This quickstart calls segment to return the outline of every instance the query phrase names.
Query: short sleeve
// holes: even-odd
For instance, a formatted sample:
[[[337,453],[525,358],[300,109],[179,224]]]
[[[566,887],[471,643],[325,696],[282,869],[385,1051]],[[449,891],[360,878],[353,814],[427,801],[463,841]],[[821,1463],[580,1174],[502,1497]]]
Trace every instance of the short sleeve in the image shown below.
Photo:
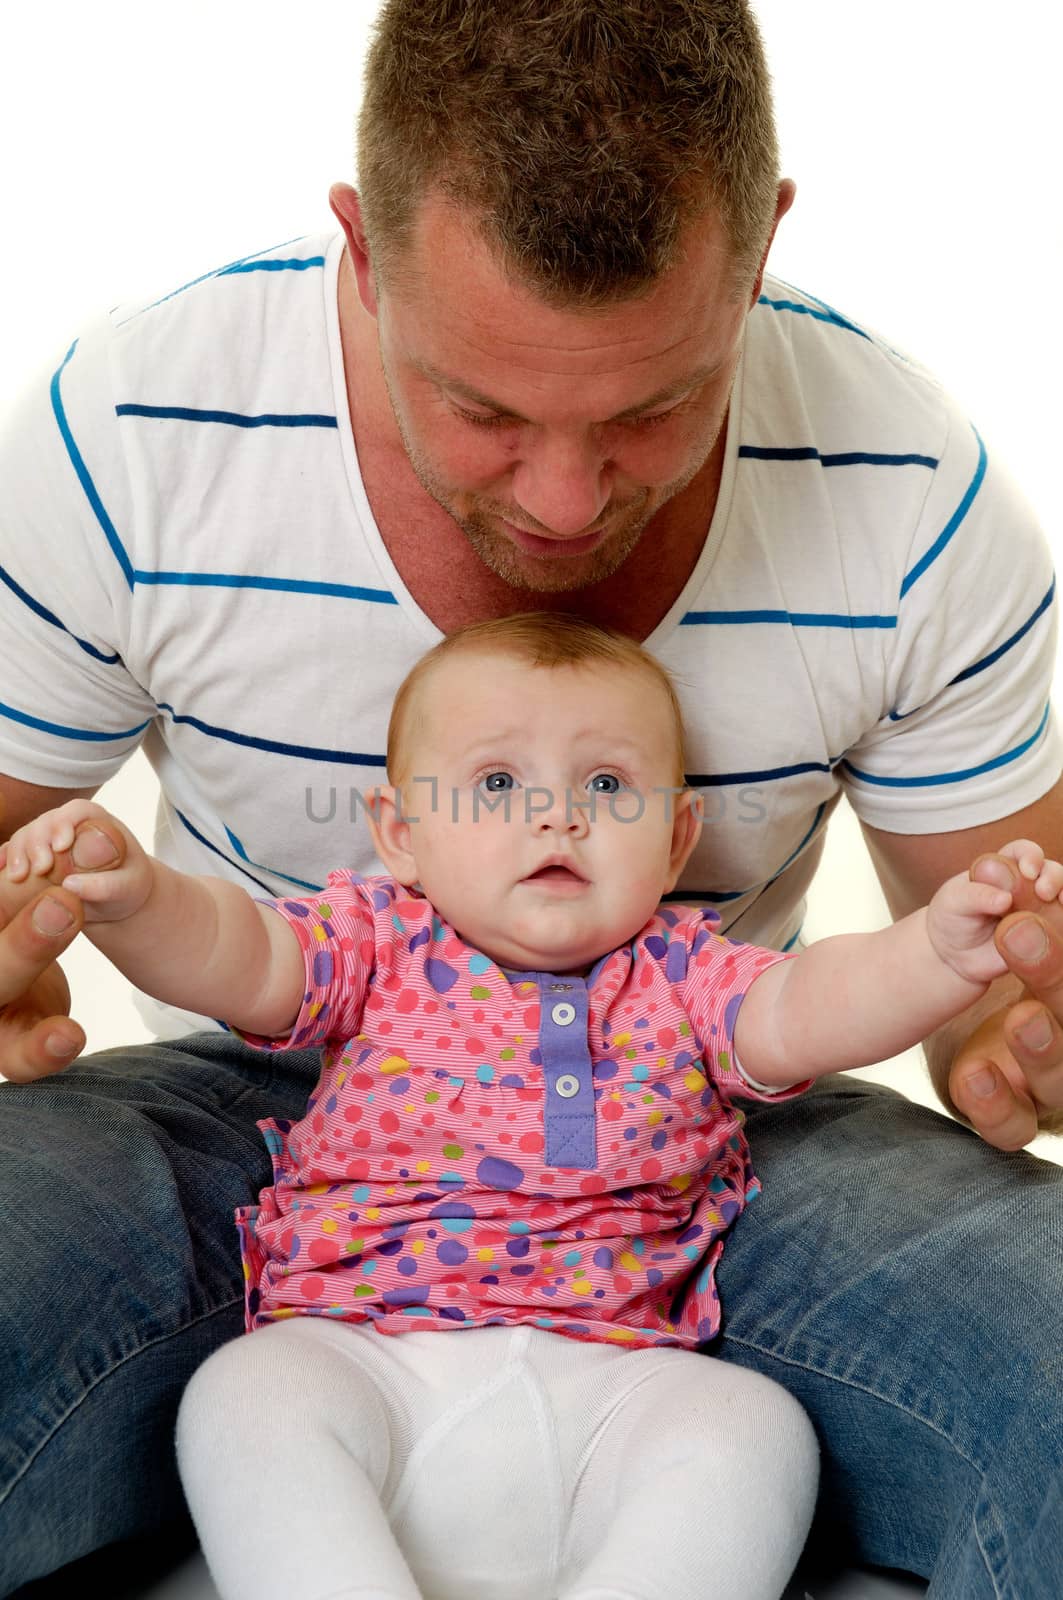
[[[94,787],[113,775],[140,741],[156,712],[154,701],[126,668],[135,578],[128,540],[133,515],[109,384],[106,323],[102,323],[31,383],[0,424],[0,655],[5,667],[0,697],[0,770],[23,781],[59,787]]]
[[[1063,746],[1048,704],[1056,654],[1057,599],[1050,552],[1031,510],[971,424],[949,405],[946,432],[900,582],[881,717],[846,754],[839,770],[854,811],[870,826],[903,833],[958,830],[1005,817],[1045,795],[1063,769]]]
[[[775,964],[794,959],[794,953],[786,954],[734,940],[718,934],[719,916],[714,912],[702,907],[687,926],[688,953],[685,976],[676,992],[702,1045],[704,1062],[710,1080],[729,1097],[736,1095],[763,1101],[791,1098],[807,1089],[810,1079],[781,1088],[760,1086],[742,1070],[734,1054],[734,1030],[743,999],[756,978]]]
[[[302,898],[263,899],[259,901],[284,918],[298,939],[303,956],[306,983],[301,1008],[289,1035],[277,1039],[231,1030],[248,1043],[265,1050],[304,1049],[342,1042],[358,1033],[370,977],[376,965],[374,916],[357,873],[338,872],[330,874],[323,894]]]

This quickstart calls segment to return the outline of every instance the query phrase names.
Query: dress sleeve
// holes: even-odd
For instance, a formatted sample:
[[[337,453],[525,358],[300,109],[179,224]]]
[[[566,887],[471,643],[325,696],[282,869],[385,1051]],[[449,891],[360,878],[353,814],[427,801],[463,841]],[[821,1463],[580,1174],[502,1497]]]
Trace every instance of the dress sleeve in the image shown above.
[[[811,1080],[805,1080],[780,1088],[760,1085],[746,1074],[735,1056],[733,1038],[737,1017],[747,991],[758,976],[776,963],[793,959],[795,953],[787,954],[733,940],[718,934],[719,918],[716,912],[702,907],[685,927],[688,949],[685,977],[678,986],[678,996],[685,1009],[702,1050],[706,1070],[712,1083],[729,1098],[738,1095],[758,1100],[780,1100],[792,1097],[808,1088]]]
[[[105,320],[50,363],[7,411],[0,426],[0,660],[4,661],[0,701],[0,771],[23,781],[64,788],[96,787],[114,774],[140,742],[158,708],[128,667],[136,591],[135,515],[117,427],[108,363],[108,329]]]
[[[372,911],[357,875],[349,872],[330,873],[324,894],[299,899],[284,897],[259,901],[286,919],[298,939],[303,955],[306,984],[301,1008],[289,1035],[278,1037],[259,1036],[232,1029],[237,1036],[259,1048],[268,1050],[305,1049],[343,1041],[358,1033],[370,976],[376,966],[375,925]]]

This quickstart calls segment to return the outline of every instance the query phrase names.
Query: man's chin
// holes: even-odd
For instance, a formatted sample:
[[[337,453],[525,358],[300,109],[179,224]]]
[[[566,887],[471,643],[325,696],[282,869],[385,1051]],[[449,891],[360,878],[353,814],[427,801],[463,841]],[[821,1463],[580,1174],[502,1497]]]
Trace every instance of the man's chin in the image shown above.
[[[537,593],[562,593],[585,589],[601,582],[619,569],[637,543],[641,528],[629,531],[626,537],[615,537],[584,556],[562,557],[538,557],[523,552],[494,530],[466,524],[464,530],[474,551],[486,567],[510,587]]]

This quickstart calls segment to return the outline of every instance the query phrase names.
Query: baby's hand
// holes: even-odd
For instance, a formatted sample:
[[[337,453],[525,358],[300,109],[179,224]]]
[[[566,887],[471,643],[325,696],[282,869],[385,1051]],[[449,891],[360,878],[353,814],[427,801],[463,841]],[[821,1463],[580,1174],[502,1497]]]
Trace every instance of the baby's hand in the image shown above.
[[[933,947],[942,960],[970,982],[987,984],[1009,969],[993,943],[998,922],[1014,908],[1015,900],[1010,872],[992,856],[979,857],[967,875],[961,874],[946,881],[933,896],[927,910],[927,930]],[[1063,864],[1047,858],[1039,845],[1025,839],[1011,842],[994,854],[1011,859],[1038,899],[1046,905],[1063,901]]]
[[[37,895],[46,882],[61,885],[79,896],[86,906],[85,923],[124,920],[142,907],[152,887],[152,862],[125,826],[103,808],[87,800],[75,800],[43,814],[16,831],[0,850],[0,908],[10,917],[22,902]]]

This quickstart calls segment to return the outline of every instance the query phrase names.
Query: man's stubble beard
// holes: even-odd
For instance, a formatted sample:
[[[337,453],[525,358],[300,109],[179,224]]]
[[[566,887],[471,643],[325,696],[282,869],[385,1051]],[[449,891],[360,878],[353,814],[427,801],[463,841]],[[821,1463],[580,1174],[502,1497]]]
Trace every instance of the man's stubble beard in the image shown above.
[[[638,501],[627,507],[618,527],[612,529],[605,543],[582,558],[544,558],[524,554],[484,516],[474,511],[460,515],[426,459],[411,440],[384,368],[385,383],[395,422],[410,465],[421,487],[452,519],[485,567],[510,587],[541,593],[560,593],[588,588],[613,575],[631,555],[645,527],[660,508],[689,485],[701,470],[715,443],[707,448],[704,459],[660,493],[660,498],[647,507],[651,492],[645,489]]]

